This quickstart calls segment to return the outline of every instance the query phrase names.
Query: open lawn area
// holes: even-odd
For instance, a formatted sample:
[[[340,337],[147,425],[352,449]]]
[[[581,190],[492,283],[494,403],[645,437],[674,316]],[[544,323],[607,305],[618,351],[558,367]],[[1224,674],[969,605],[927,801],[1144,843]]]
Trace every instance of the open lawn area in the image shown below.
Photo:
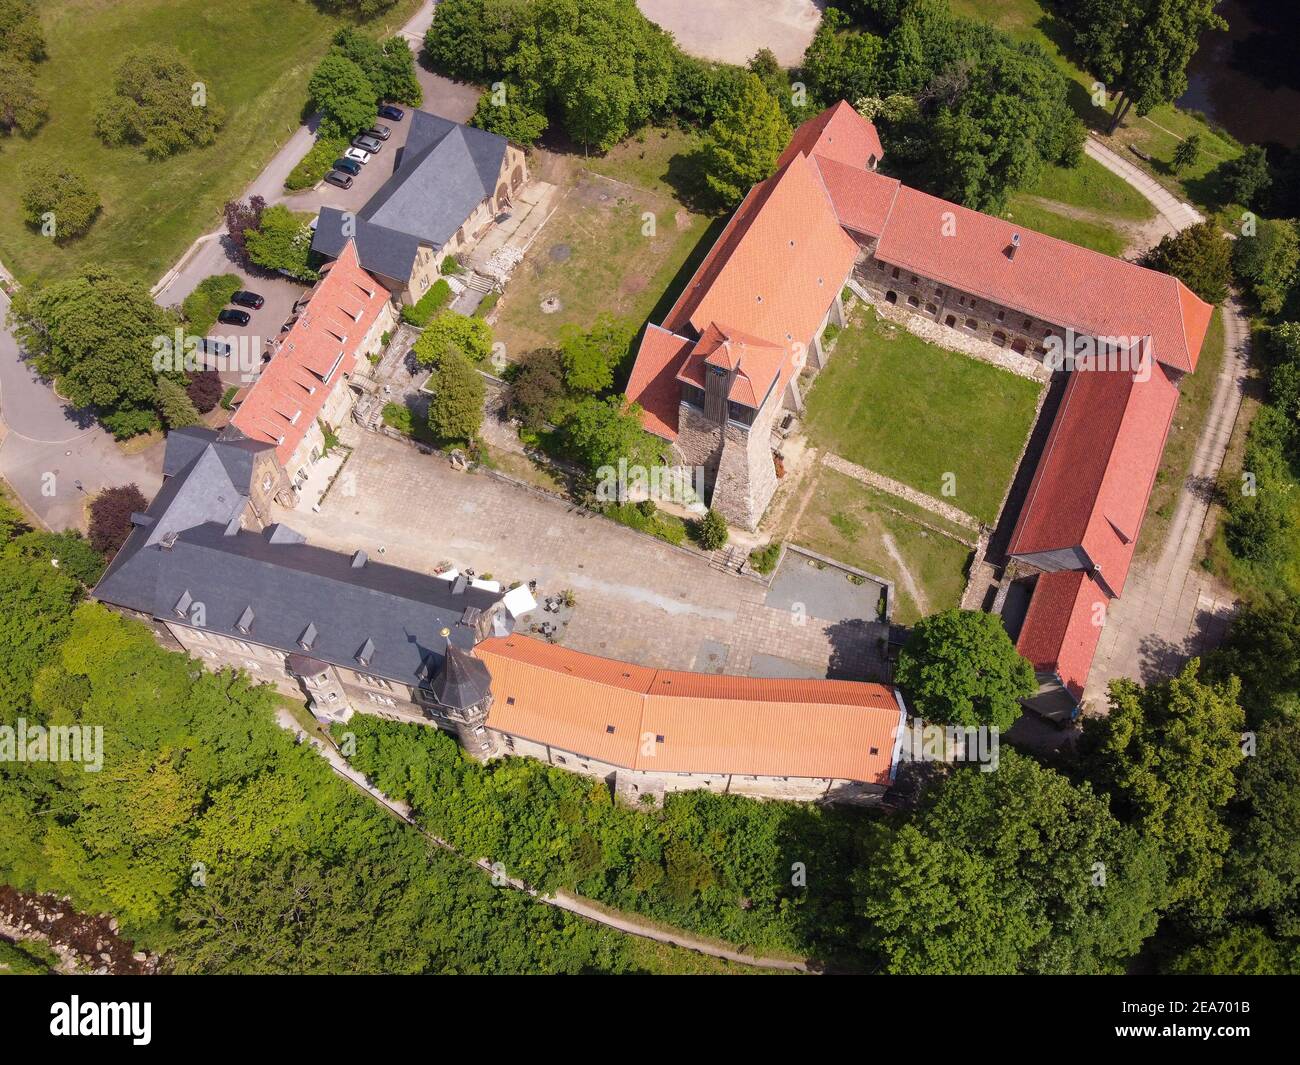
[[[37,66],[38,85],[49,101],[50,119],[29,139],[8,136],[0,145],[5,182],[0,190],[0,256],[22,281],[67,275],[89,260],[112,265],[153,284],[200,234],[217,226],[223,202],[240,194],[300,123],[309,75],[339,24],[305,0],[147,0],[46,0],[39,6],[50,58]],[[136,147],[106,148],[93,133],[93,113],[110,86],[117,63],[133,46],[148,44],[174,45],[193,66],[206,85],[209,100],[224,107],[227,120],[214,145],[153,163]],[[88,234],[61,247],[24,223],[19,202],[23,171],[33,163],[63,163],[79,171],[99,193],[104,207]],[[402,24],[418,5],[418,0],[400,0],[381,20],[389,32]],[[378,33],[381,23],[366,28]]]
[[[1124,157],[1145,169],[1178,196],[1212,212],[1222,199],[1212,172],[1223,162],[1240,154],[1242,147],[1233,137],[1198,116],[1168,104],[1154,108],[1150,114],[1141,118],[1132,110],[1110,141],[1119,150],[1132,145],[1153,158],[1149,163],[1126,150]],[[948,0],[953,11],[961,16],[991,23],[1020,40],[1031,40],[1043,46],[1075,84],[1070,99],[1082,119],[1094,130],[1105,133],[1110,121],[1109,112],[1096,107],[1090,98],[1095,77],[1077,67],[1068,54],[1070,42],[1069,30],[1041,0]],[[1201,135],[1201,158],[1197,165],[1175,175],[1172,165],[1173,152],[1179,142],[1195,132]]]
[[[712,243],[723,222],[688,210],[674,193],[672,181],[693,141],[683,133],[650,129],[642,141],[632,138],[603,157],[574,168],[562,201],[512,277],[498,306],[494,333],[512,360],[533,349],[554,344],[565,323],[587,328],[602,310],[630,318],[639,328],[648,318],[661,316]],[[552,297],[559,307],[547,314],[541,304]]]
[[[1034,418],[1040,388],[1036,383],[970,357],[938,348],[891,322],[878,318],[872,308],[859,308],[852,323],[839,336],[828,366],[817,378],[807,399],[806,429],[811,444],[936,497],[944,497],[945,474],[955,475],[954,492],[945,501],[982,521],[993,524]]]
[[[958,605],[966,582],[965,568],[972,552],[968,546],[897,512],[916,511],[907,502],[874,490],[834,470],[819,467],[809,474],[817,480],[794,528],[778,531],[781,539],[895,582],[894,622],[908,626],[926,614]],[[935,527],[946,524],[940,518],[924,515]]]

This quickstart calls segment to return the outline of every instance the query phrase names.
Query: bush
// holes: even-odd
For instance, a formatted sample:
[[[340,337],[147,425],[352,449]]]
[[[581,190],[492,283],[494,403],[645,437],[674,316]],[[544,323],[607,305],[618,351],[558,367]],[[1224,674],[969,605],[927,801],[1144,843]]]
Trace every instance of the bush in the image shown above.
[[[224,410],[230,411],[232,408],[232,403],[234,396],[238,393],[239,389],[235,386],[230,386],[224,393],[221,398],[220,404]]]
[[[237,274],[211,275],[200,282],[191,294],[184,299],[181,309],[191,334],[202,336],[207,334],[215,323],[218,314],[230,300],[232,295],[242,287],[242,280]]]
[[[25,220],[32,226],[44,227],[48,216],[53,225],[53,238],[57,244],[81,236],[90,228],[101,208],[99,196],[77,172],[60,166],[48,165],[29,170],[22,200]]]
[[[189,373],[185,392],[200,414],[205,414],[214,409],[223,397],[223,386],[218,372],[214,370],[202,370]]]
[[[1252,144],[1248,146],[1241,155],[1222,164],[1220,168],[1225,192],[1231,202],[1248,207],[1257,207],[1272,186],[1272,175],[1264,149],[1260,146]]]
[[[471,363],[481,362],[491,351],[492,341],[492,331],[483,320],[444,310],[431,321],[412,349],[421,365],[435,366],[448,356],[459,355]],[[440,279],[439,284],[446,284]]]
[[[695,523],[693,529],[693,536],[698,545],[707,552],[717,550],[725,546],[729,538],[729,531],[726,521],[719,512],[710,508],[704,517]]]
[[[525,430],[540,432],[563,421],[571,402],[564,378],[564,369],[560,354],[556,349],[546,348],[532,351],[526,354],[521,362],[513,365],[508,394],[508,410],[511,417],[518,419]]]
[[[136,484],[107,488],[100,492],[92,502],[89,530],[89,540],[92,547],[108,558],[115,554],[125,541],[132,529],[131,514],[138,512],[143,513],[149,504]]]
[[[413,306],[402,306],[401,317],[404,322],[419,327],[425,327],[432,317],[441,310],[450,301],[452,293],[448,283],[440,277]]]
[[[763,574],[770,574],[775,568],[779,559],[782,545],[780,540],[775,540],[763,547],[753,549],[749,555],[749,563],[752,569]]]
[[[250,262],[269,270],[273,270],[304,281],[315,281],[319,275],[310,265],[312,233],[309,226],[309,215],[293,212],[281,205],[274,205],[263,210],[258,228],[245,232],[245,251]]]
[[[382,419],[384,424],[407,436],[413,435],[414,429],[414,421],[411,409],[404,404],[390,402],[385,404],[382,410]]]
[[[440,265],[440,273],[446,276],[458,275],[466,272],[464,268],[453,255],[447,255],[443,259]]]
[[[136,436],[161,431],[162,423],[156,411],[150,408],[133,408],[125,407],[116,410],[99,412],[100,423],[119,440],[125,440]]]
[[[266,207],[265,199],[260,196],[253,196],[247,201],[230,201],[226,203],[223,212],[229,240],[237,249],[240,259],[245,265],[249,264],[246,246],[246,232],[260,229],[263,212]]]
[[[323,137],[318,140],[293,169],[285,180],[285,188],[294,191],[310,188],[319,183],[331,169],[335,159],[339,158],[349,145],[349,139],[344,136],[335,138]]]
[[[687,530],[685,525],[679,518],[657,512],[653,507],[646,508],[640,503],[627,503],[607,504],[601,507],[601,513],[614,520],[629,527],[676,545],[680,545],[686,540]]]

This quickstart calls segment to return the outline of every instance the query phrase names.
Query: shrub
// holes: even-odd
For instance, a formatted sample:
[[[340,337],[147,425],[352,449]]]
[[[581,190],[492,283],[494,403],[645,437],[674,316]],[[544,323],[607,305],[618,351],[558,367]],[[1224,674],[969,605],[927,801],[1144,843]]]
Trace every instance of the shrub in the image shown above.
[[[103,489],[92,502],[89,530],[89,540],[92,547],[108,558],[116,553],[132,530],[131,514],[146,511],[148,503],[136,484]]]
[[[775,540],[762,547],[753,549],[749,555],[749,563],[752,569],[763,574],[770,574],[776,567],[781,551],[781,541]]]
[[[452,293],[448,283],[440,277],[414,305],[402,306],[401,317],[404,322],[422,328],[450,301]]]
[[[186,388],[186,393],[200,414],[205,414],[214,409],[223,397],[223,386],[218,372],[214,370],[202,370],[189,373]]]
[[[729,538],[729,531],[726,521],[719,512],[710,508],[703,518],[695,523],[693,532],[694,538],[700,547],[707,551],[717,550],[725,546]]]
[[[242,287],[242,280],[237,274],[212,275],[202,280],[184,300],[181,308],[190,332],[195,335],[206,335],[215,323],[219,312],[229,302],[232,295]]]
[[[239,390],[236,386],[230,386],[223,394],[221,398],[220,404],[222,408],[228,411],[232,409],[232,400]]]
[[[1220,169],[1224,189],[1230,201],[1248,207],[1256,207],[1272,186],[1272,175],[1264,149],[1260,146],[1252,144],[1248,146],[1241,155],[1222,164]]]
[[[53,239],[58,243],[81,236],[90,228],[101,208],[99,196],[77,172],[57,165],[39,166],[29,171],[22,199],[24,218],[32,226],[43,227],[48,217],[53,224]]]
[[[447,276],[458,275],[464,273],[465,269],[453,255],[447,255],[443,259],[440,265],[440,273]]]
[[[253,196],[247,201],[228,201],[224,208],[224,217],[229,239],[236,248],[241,260],[245,265],[249,264],[246,246],[246,233],[250,230],[258,230],[261,225],[262,215],[267,203],[262,196]]]
[[[679,545],[685,541],[687,533],[685,523],[673,516],[660,513],[652,509],[648,511],[636,503],[612,503],[602,506],[601,513],[613,520],[644,533],[654,536],[672,544]]]
[[[1176,234],[1167,236],[1146,255],[1144,265],[1168,273],[1178,278],[1201,299],[1214,304],[1220,303],[1226,298],[1231,278],[1231,242],[1224,236],[1215,223],[1206,221],[1189,227]]]
[[[334,161],[347,149],[349,142],[347,137],[340,136],[336,138],[323,137],[318,140],[293,169],[285,180],[285,188],[294,191],[310,188],[319,183],[331,169]]]
[[[384,424],[408,436],[413,435],[414,423],[412,412],[409,407],[404,404],[390,402],[385,404],[382,410],[382,419]]]
[[[136,408],[124,407],[116,410],[101,412],[99,418],[101,424],[119,440],[125,440],[138,435],[161,431],[162,423],[157,412],[151,408]]]
[[[262,212],[259,227],[245,231],[245,248],[248,259],[254,264],[304,281],[315,281],[319,275],[310,265],[312,236],[307,215],[293,212],[281,205],[268,207]]]
[[[491,351],[492,339],[491,330],[483,320],[444,310],[431,321],[413,348],[417,359],[422,365],[435,366],[448,356],[458,354],[471,363],[481,362]]]

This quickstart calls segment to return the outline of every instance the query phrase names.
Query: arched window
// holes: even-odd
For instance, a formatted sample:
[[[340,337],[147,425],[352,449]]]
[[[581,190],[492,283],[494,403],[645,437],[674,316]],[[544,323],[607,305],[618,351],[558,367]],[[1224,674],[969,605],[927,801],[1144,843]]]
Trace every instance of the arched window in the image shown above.
[[[977,321],[973,318],[967,318],[964,323],[966,328],[973,331],[977,329],[978,325]]]
[[[891,290],[886,293],[886,301],[891,304],[897,304],[897,292]]]
[[[1000,331],[995,331],[992,336],[993,343],[1000,347],[1004,347],[1006,345],[1007,339],[1006,335]]]
[[[956,327],[956,321],[955,316],[949,314],[945,319],[945,325],[949,327]]]
[[[919,307],[919,299],[913,295],[909,295],[907,299],[909,306],[915,307]]]
[[[925,306],[926,313],[932,316],[937,315],[938,311],[936,305],[932,303],[927,303]]]

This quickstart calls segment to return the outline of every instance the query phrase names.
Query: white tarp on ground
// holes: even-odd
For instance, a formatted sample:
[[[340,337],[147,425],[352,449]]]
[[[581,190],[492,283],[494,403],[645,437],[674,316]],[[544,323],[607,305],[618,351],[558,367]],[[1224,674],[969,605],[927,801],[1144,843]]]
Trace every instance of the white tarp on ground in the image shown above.
[[[520,585],[506,593],[502,600],[507,610],[513,618],[517,618],[536,608],[537,603],[526,585]]]

